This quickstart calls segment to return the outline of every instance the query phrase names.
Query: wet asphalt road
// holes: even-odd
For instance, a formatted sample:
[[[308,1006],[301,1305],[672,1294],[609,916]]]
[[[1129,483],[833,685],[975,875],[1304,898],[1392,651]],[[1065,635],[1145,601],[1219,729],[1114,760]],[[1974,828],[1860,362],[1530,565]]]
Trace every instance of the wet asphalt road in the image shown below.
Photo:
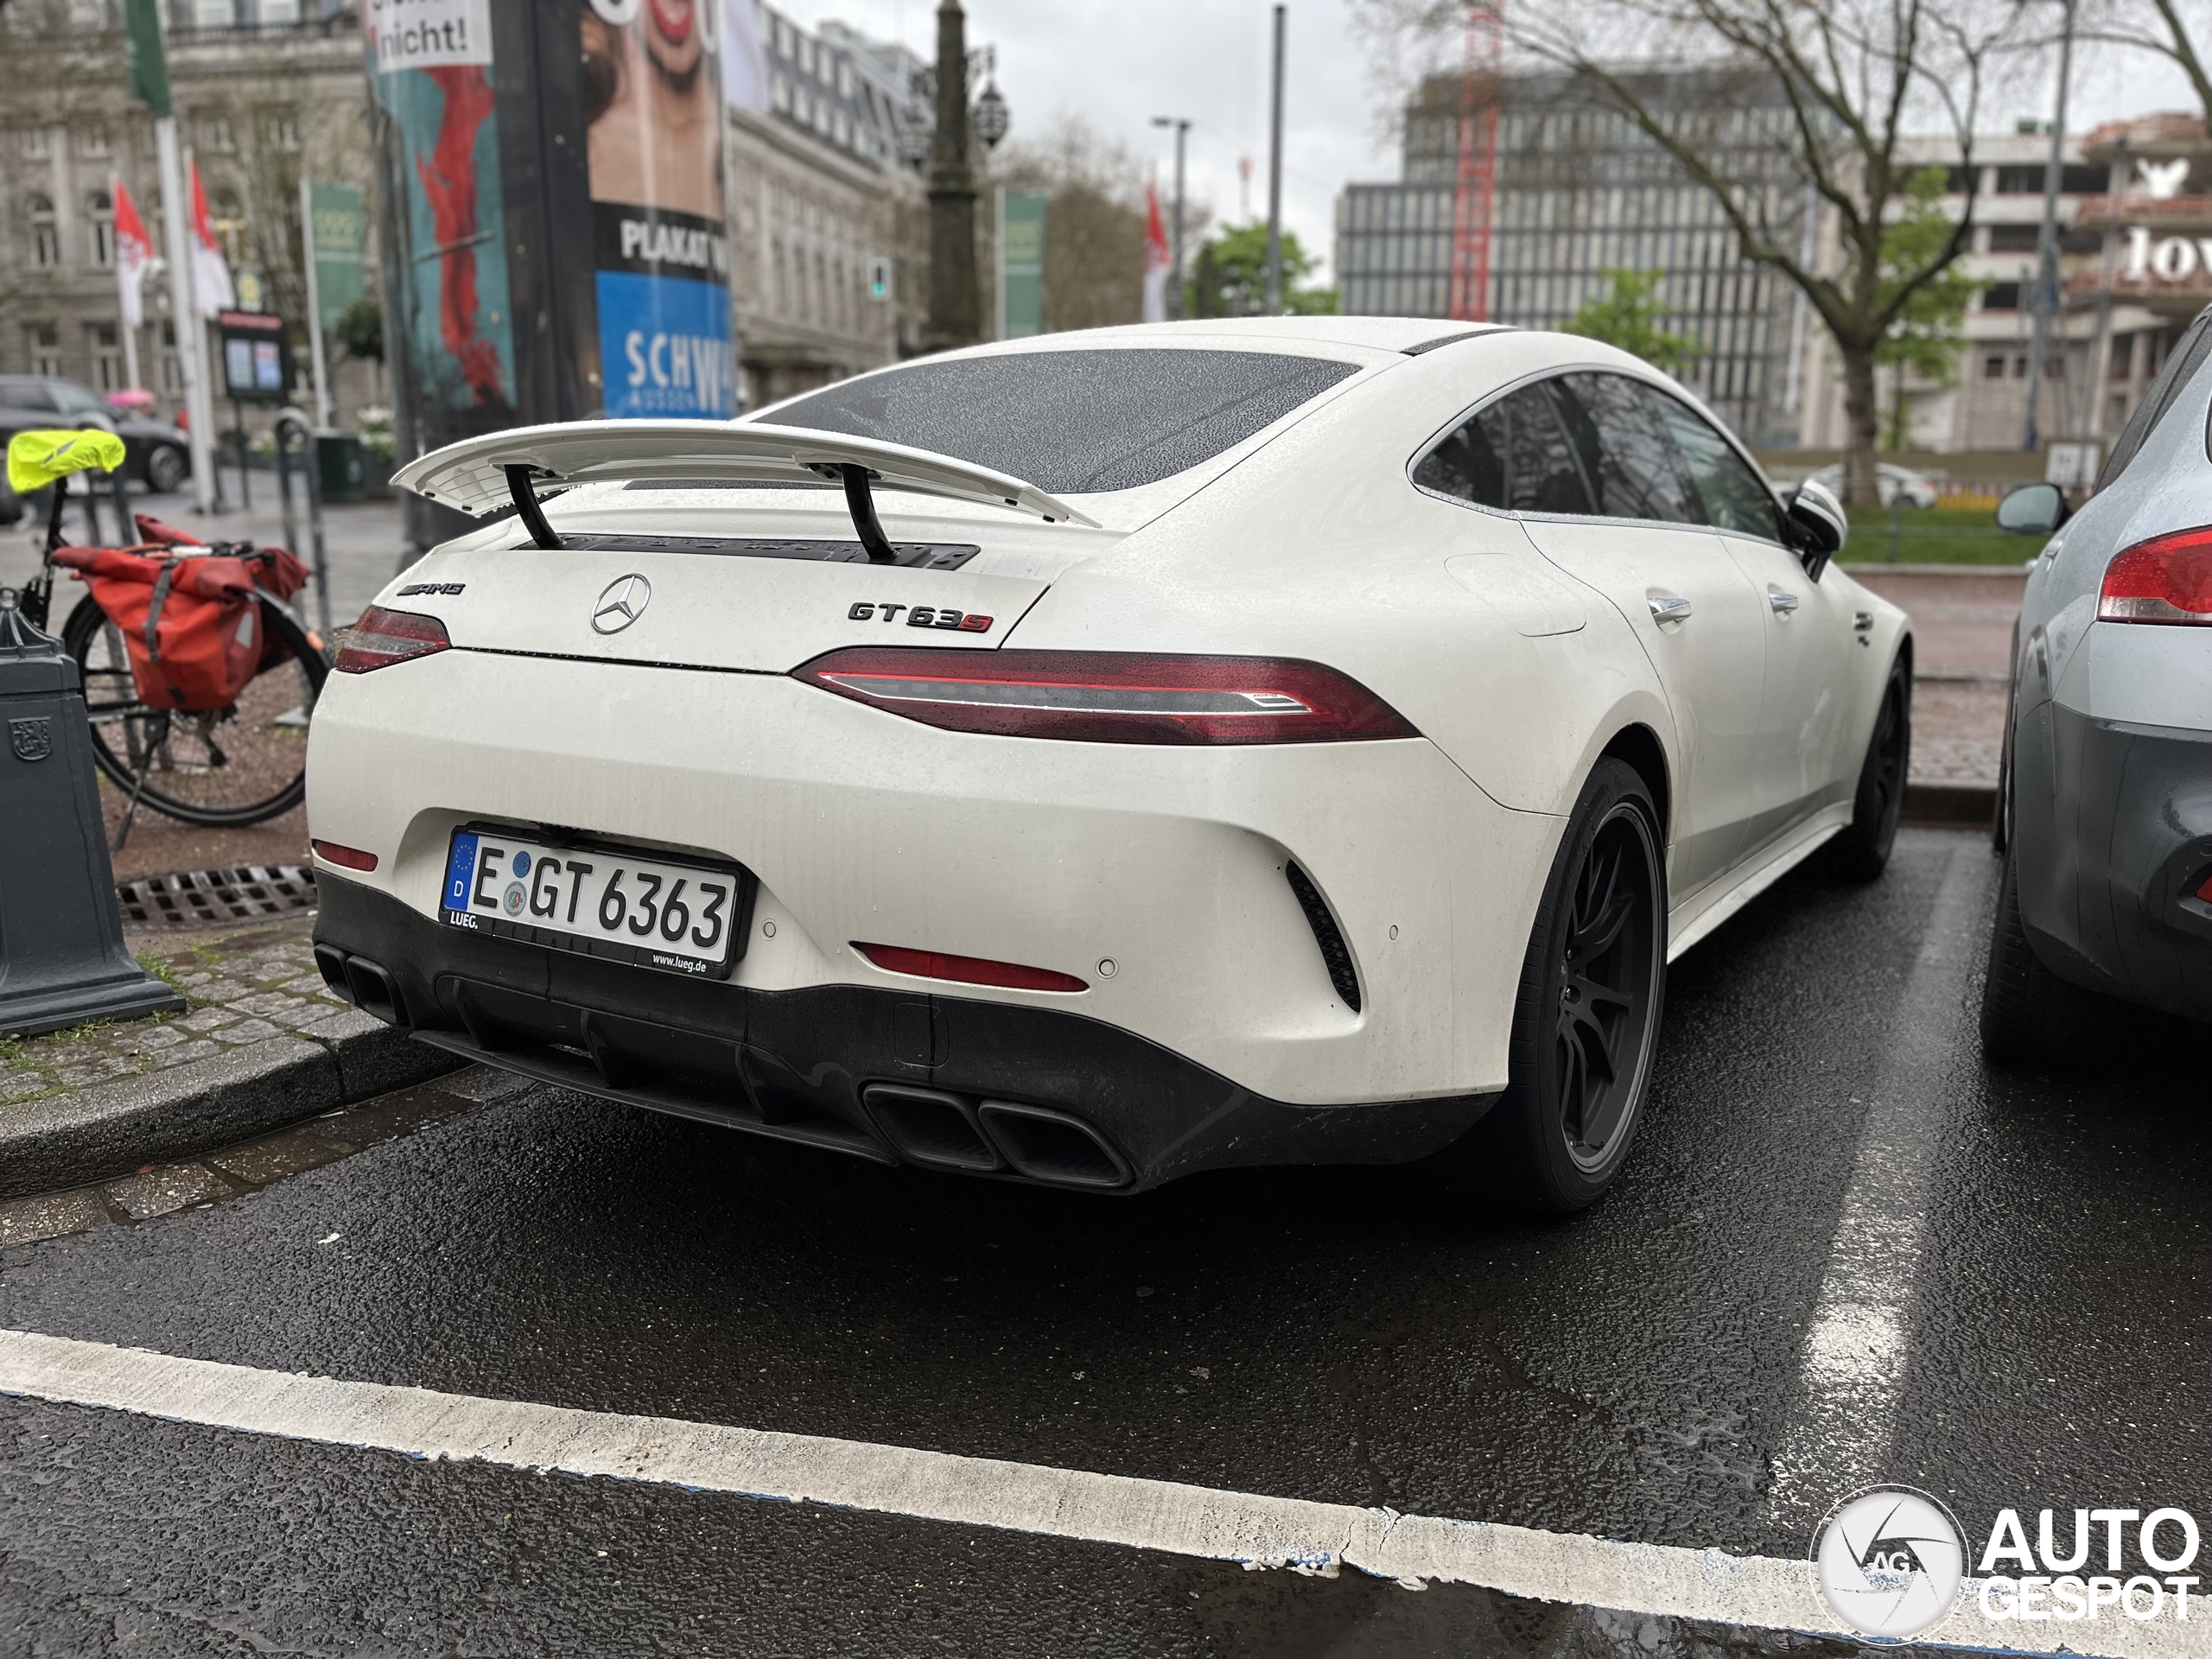
[[[1593,1212],[1557,1223],[1491,1211],[1371,1170],[1224,1172],[1119,1202],[886,1170],[533,1087],[231,1204],[0,1252],[0,1325],[266,1368],[611,1411],[658,1414],[1743,1554],[1802,1556],[1809,1528],[1774,1497],[1775,1457],[1802,1414],[1801,1364],[1876,1088],[1904,1089],[1931,1143],[1923,1247],[1903,1296],[1907,1360],[1882,1445],[1851,1449],[1883,1476],[1933,1491],[1980,1540],[1997,1510],[2120,1503],[2212,1510],[2201,1419],[2212,1394],[2212,1151],[2200,1035],[2145,1022],[2103,1076],[2049,1078],[1986,1072],[1972,1040],[1979,963],[1963,965],[1934,1008],[1907,1007],[1917,954],[1948,876],[1984,943],[1995,865],[1966,836],[1908,830],[1887,877],[1868,888],[1800,871],[1675,966],[1656,1096],[1631,1170]],[[1471,1589],[1306,1578],[1012,1533],[296,1443],[0,1398],[0,1654],[136,1653],[1851,1653],[1849,1646],[1540,1605]],[[1916,1014],[1935,1046],[1899,1048]]]

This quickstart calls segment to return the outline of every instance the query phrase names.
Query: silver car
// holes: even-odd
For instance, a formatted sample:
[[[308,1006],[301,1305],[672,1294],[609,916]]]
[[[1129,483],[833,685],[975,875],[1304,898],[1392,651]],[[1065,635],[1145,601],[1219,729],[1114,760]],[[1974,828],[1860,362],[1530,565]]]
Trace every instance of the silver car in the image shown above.
[[[2062,493],[2049,483],[2022,486],[1999,504],[1999,524],[2019,533],[2055,532],[2031,569],[2017,632],[1996,836],[2005,861],[1981,1021],[1985,1050],[1999,1062],[2045,1063],[2076,1055],[2098,995],[2212,1022],[2212,309],[2195,321],[2117,442],[2089,501],[2070,517]]]

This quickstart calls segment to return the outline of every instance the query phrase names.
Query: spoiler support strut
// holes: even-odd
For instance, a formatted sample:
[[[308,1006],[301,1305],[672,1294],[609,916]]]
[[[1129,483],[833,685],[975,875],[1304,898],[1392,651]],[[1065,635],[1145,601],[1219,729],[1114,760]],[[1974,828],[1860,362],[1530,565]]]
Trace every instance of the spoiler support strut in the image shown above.
[[[842,482],[846,500],[856,533],[872,563],[896,563],[896,553],[881,527],[873,500],[869,468],[856,463],[811,463],[810,469]]]
[[[556,550],[564,545],[544,515],[531,483],[532,467],[526,464],[509,464],[503,468],[520,518],[531,535],[534,544],[540,549]]]

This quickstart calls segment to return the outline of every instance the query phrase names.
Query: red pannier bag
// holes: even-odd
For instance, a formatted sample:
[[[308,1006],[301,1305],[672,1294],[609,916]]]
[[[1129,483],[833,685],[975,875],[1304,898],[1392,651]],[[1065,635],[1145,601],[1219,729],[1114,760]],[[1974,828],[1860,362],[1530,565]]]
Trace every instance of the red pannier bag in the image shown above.
[[[232,706],[262,666],[265,642],[254,574],[245,558],[212,555],[176,556],[125,550],[67,547],[54,551],[54,563],[79,570],[105,614],[123,634],[140,702],[151,709],[217,711]]]

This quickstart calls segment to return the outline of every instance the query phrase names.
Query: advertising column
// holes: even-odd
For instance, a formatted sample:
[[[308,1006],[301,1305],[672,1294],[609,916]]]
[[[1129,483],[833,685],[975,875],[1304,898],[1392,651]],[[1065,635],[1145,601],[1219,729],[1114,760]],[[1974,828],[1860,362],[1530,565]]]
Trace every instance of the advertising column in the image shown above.
[[[379,137],[387,353],[403,459],[469,435],[521,424],[598,417],[729,417],[737,409],[722,175],[722,78],[717,49],[721,7],[697,0],[545,0],[494,7],[486,0],[368,0],[364,21]],[[409,537],[419,550],[461,527],[449,512],[409,498]]]
[[[728,296],[728,244],[725,228],[721,80],[715,41],[716,6],[695,0],[590,0],[581,19],[594,242],[598,352],[606,416],[728,417],[736,408]]]

